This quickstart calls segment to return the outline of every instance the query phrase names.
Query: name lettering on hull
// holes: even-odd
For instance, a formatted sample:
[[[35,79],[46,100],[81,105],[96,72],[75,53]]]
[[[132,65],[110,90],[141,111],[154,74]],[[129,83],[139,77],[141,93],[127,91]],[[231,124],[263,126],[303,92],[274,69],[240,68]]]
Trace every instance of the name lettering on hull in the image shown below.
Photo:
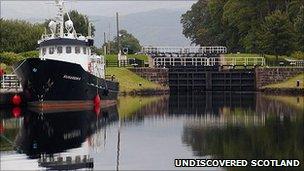
[[[80,81],[81,79],[81,77],[74,76],[64,75],[63,78],[66,79]]]

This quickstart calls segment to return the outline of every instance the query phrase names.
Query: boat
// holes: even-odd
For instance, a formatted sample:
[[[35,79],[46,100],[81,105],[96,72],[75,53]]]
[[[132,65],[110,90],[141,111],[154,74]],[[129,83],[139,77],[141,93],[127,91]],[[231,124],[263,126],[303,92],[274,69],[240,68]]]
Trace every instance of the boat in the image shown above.
[[[111,103],[116,102],[119,90],[119,84],[113,76],[106,79],[105,72],[105,66],[104,57],[96,55],[91,51],[91,47],[95,44],[91,33],[91,24],[88,24],[88,36],[84,36],[76,32],[72,21],[64,8],[64,3],[60,0],[56,0],[55,4],[58,9],[57,16],[52,20],[48,24],[51,34],[44,33],[38,41],[39,58],[28,58],[15,64],[13,67],[16,74],[20,80],[23,88],[23,93],[28,105],[47,108],[49,107],[64,108],[68,106],[73,107],[92,105],[102,103]],[[64,14],[68,15],[68,20],[64,21]]]

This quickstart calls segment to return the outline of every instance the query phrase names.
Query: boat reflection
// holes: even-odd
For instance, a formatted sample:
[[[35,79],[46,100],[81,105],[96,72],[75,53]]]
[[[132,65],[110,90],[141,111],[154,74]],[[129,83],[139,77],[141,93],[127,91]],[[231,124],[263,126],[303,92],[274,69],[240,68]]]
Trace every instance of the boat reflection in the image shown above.
[[[86,155],[73,153],[74,156],[70,156],[62,157],[62,152],[66,152],[67,150],[81,147],[86,140],[90,144],[90,136],[94,134],[108,124],[118,120],[118,114],[116,105],[99,109],[90,110],[56,111],[45,111],[29,110],[24,114],[23,125],[15,140],[15,145],[18,151],[26,154],[29,158],[34,159],[38,158],[39,166],[54,169],[68,169],[91,168],[93,167],[93,159]]]

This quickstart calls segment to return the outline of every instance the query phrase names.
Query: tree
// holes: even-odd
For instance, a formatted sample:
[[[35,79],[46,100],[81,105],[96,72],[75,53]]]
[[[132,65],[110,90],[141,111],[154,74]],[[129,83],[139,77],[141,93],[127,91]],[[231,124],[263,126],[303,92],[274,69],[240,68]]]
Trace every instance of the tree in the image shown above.
[[[196,44],[197,45],[211,45],[215,42],[212,41],[215,41],[210,32],[208,28],[211,19],[210,17],[210,13],[208,9],[208,0],[199,0],[198,2],[192,5],[191,9],[181,16],[181,22],[183,26],[183,34],[192,41],[192,43]]]
[[[40,38],[43,33],[44,30],[42,24],[32,24],[28,22],[20,20],[10,20],[0,19],[0,52],[9,51],[15,52],[16,53],[35,50],[37,47],[37,42]]]
[[[135,53],[141,50],[141,46],[138,39],[133,36],[133,35],[129,33],[125,30],[121,30],[119,31],[120,37],[120,45],[121,51],[124,48],[128,48],[128,53],[133,54],[131,53]],[[117,44],[117,37],[115,37],[114,40],[109,42],[110,44],[110,53],[118,53]],[[104,45],[102,46],[107,46],[108,48],[108,44]]]
[[[84,36],[88,36],[88,29],[90,21],[89,20],[88,16],[80,13],[76,10],[73,10],[68,12],[69,15],[71,20],[72,20],[74,28],[78,34],[79,33],[82,34]],[[51,20],[52,19],[48,19],[44,22],[44,25],[47,29],[48,27],[48,25]],[[91,31],[92,35],[94,35],[95,29],[95,27],[92,23],[91,27]],[[64,21],[66,21],[68,20],[68,16],[66,13],[64,16]],[[50,32],[49,29],[48,32]]]
[[[301,7],[299,13],[295,20],[295,24],[296,38],[297,50],[299,50],[303,52],[304,52],[304,5],[302,6]]]
[[[260,35],[265,33],[264,24],[267,17],[268,17],[279,11],[284,14],[288,27],[288,34],[292,35],[294,30],[296,29],[298,37],[297,42],[301,43],[303,33],[301,30],[303,21],[299,15],[299,11],[304,4],[304,0],[262,0],[264,1],[256,0],[200,0],[192,5],[191,9],[181,16],[181,22],[183,26],[183,34],[190,39],[193,44],[204,46],[209,45],[217,46],[222,45],[227,47],[229,52],[243,52],[258,53],[265,52],[270,53],[271,51],[266,48],[260,49],[263,47]],[[298,50],[291,46],[286,45],[284,54],[289,54],[291,51]]]
[[[291,51],[293,47],[294,37],[294,33],[292,25],[288,18],[287,14],[283,12],[279,11],[275,11],[275,12],[265,18],[265,21],[262,26],[262,31],[260,37],[260,46],[264,51],[266,53],[273,54],[276,56],[276,60],[278,63],[278,55],[285,55],[291,52]]]

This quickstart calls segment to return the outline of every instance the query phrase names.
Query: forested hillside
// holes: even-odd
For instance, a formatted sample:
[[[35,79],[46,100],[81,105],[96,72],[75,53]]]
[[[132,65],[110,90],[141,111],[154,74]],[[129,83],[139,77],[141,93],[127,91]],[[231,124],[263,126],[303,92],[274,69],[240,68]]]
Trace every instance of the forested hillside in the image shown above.
[[[181,22],[183,26],[183,34],[187,37],[191,39],[192,43],[199,45],[222,45],[227,46],[230,52],[243,52],[267,54],[280,55],[289,55],[298,51],[304,51],[304,0],[200,0],[193,5],[189,11],[182,15]]]

